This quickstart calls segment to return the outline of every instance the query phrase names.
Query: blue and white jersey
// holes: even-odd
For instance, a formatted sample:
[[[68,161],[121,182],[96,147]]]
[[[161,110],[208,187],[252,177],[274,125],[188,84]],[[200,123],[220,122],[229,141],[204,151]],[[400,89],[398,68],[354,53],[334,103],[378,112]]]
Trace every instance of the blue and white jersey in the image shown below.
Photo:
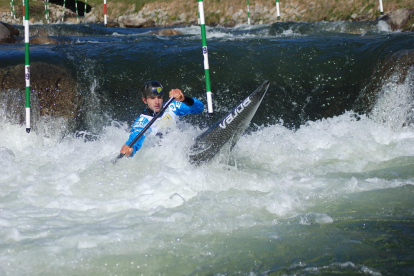
[[[148,135],[155,135],[159,133],[166,133],[168,130],[176,127],[176,121],[182,116],[189,114],[197,114],[201,113],[204,109],[204,104],[197,99],[193,98],[189,98],[185,97],[187,98],[182,102],[176,101],[172,101],[169,106],[160,117],[159,116],[152,125],[138,141],[132,146],[133,150],[131,157],[142,147],[143,142]],[[153,118],[147,110],[144,111],[136,120],[132,126],[130,135],[128,139],[125,144],[129,145],[133,140],[144,128]]]

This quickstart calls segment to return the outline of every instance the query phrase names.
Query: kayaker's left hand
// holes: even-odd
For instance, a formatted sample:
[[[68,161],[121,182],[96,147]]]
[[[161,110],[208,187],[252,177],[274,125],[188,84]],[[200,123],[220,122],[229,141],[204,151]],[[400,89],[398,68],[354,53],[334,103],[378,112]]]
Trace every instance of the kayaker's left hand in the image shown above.
[[[169,97],[174,97],[175,102],[176,101],[178,101],[182,102],[185,98],[184,94],[183,93],[180,89],[172,89],[169,93]]]

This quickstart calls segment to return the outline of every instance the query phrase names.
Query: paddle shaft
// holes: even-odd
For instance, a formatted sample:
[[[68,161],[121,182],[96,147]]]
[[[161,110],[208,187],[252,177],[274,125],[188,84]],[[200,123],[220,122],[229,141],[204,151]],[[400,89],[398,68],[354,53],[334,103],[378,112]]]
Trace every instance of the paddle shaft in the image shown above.
[[[128,145],[131,148],[144,134],[148,129],[155,121],[168,107],[170,103],[174,100],[174,97],[171,97],[162,108],[153,118],[142,130]],[[125,155],[126,154],[120,153],[117,159],[123,158]]]

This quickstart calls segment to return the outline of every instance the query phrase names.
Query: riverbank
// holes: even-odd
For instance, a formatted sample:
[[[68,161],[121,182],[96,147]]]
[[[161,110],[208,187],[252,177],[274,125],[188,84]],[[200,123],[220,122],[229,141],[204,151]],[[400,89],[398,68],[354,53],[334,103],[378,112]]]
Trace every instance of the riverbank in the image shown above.
[[[214,1],[205,0],[204,5],[206,24],[214,26],[219,25],[230,27],[240,24],[247,24],[249,17],[252,24],[271,24],[277,22],[284,22],[293,21],[297,22],[336,21],[369,21],[378,19],[381,15],[379,1],[357,0],[349,0],[344,6],[344,1],[332,0],[308,1],[300,0],[280,1],[279,14],[274,1],[250,1],[249,16],[247,10],[247,4],[243,1]],[[198,23],[198,4],[184,0],[174,0],[170,1],[160,1],[147,3],[138,10],[136,4],[127,4],[117,1],[108,1],[107,8],[107,21],[110,26],[129,27],[162,27],[180,25],[190,25]],[[68,0],[66,9],[59,5],[51,3],[49,7],[50,11],[49,18],[49,23],[104,23],[104,6],[93,1],[89,1],[87,6],[84,2],[79,1],[78,15]],[[22,24],[21,3],[16,3],[15,12],[15,17],[11,15],[10,9],[6,10],[0,10],[0,21],[12,24]],[[30,15],[32,24],[46,24],[48,19],[44,16],[43,1],[33,1],[33,10]],[[409,0],[386,2],[383,7],[383,14],[390,14],[401,8],[411,9],[414,5]],[[409,20],[405,26],[405,30],[414,30],[414,20]]]

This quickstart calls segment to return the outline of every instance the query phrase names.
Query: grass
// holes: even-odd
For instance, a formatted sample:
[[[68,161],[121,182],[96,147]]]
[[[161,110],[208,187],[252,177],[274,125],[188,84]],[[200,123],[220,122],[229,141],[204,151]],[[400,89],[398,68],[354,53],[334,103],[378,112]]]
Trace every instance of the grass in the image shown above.
[[[171,0],[160,1],[154,0],[108,0],[107,2],[109,6],[112,3],[117,4],[121,4],[124,6],[130,6],[135,5],[135,11],[137,12],[142,9],[143,6],[147,3],[151,3],[162,2],[167,3],[173,1]],[[93,3],[96,5],[100,5],[102,4],[102,0],[89,0],[88,3]]]
[[[119,12],[123,12],[127,10],[133,5],[135,5],[134,13],[135,12],[137,12],[141,10],[146,3],[160,3],[158,2],[167,3],[174,1],[172,0],[165,0],[161,1],[157,0],[107,0],[107,4],[109,9],[111,6],[116,7],[121,11]],[[93,7],[102,5],[103,1],[101,0],[88,0],[87,3]]]
[[[135,10],[136,12],[142,9],[143,6],[147,3],[153,3],[160,2],[167,3],[173,0],[165,0],[161,1],[157,0],[107,0],[108,6],[116,6],[121,8],[124,7],[126,11],[130,6],[135,5]],[[0,11],[10,11],[10,0],[0,0]],[[87,0],[87,4],[93,6],[91,7],[99,6],[103,4],[103,0]],[[44,10],[44,5],[43,1],[30,0],[29,6],[36,6],[41,5]],[[21,9],[22,5],[22,0],[14,0],[15,9],[17,12],[17,7]],[[58,1],[50,0],[50,3],[61,3],[64,1]],[[78,5],[82,5],[86,1],[78,1]],[[67,3],[71,0],[67,0],[66,3]],[[71,1],[74,2],[74,0]]]
[[[362,14],[372,9],[373,16],[379,16],[379,0],[280,0],[281,11],[294,7],[299,10],[308,10],[300,16],[299,20],[310,22],[325,20],[346,20],[350,18],[352,14],[357,13],[364,7]],[[142,9],[145,4],[158,5],[162,6],[170,5],[171,10],[169,16],[174,19],[182,12],[189,14],[196,14],[198,5],[196,0],[107,0],[108,14],[110,17],[114,18],[127,13],[136,13]],[[241,9],[246,10],[246,0],[204,0],[205,15],[207,24],[216,22],[217,24],[221,18],[231,18],[227,11],[232,7],[233,13]],[[413,7],[412,0],[384,0],[383,4],[385,13],[396,9]],[[36,19],[44,16],[44,6],[43,1],[37,0],[30,0],[30,15]],[[275,6],[275,0],[250,0],[251,12],[256,4],[266,5],[269,9]],[[103,12],[103,0],[87,0],[87,4],[95,8],[102,16]],[[10,12],[10,0],[0,0],[0,11],[5,11]],[[15,6],[16,16],[21,16],[21,12],[22,0],[14,0]],[[63,0],[50,0],[51,3],[63,3]],[[83,5],[84,1],[78,0],[78,6]],[[66,4],[70,2],[74,3],[75,0],[66,0]],[[174,5],[170,4],[175,1]],[[221,12],[217,13],[218,9]],[[313,3],[311,6],[310,1]]]
[[[40,16],[44,17],[44,3],[39,1],[30,1],[29,10],[29,14],[33,14],[37,16],[36,17]],[[22,17],[22,1],[16,0],[14,0],[14,8],[16,16],[17,17]],[[10,1],[8,0],[0,0],[0,11],[5,11],[9,12],[11,11],[10,6]]]

